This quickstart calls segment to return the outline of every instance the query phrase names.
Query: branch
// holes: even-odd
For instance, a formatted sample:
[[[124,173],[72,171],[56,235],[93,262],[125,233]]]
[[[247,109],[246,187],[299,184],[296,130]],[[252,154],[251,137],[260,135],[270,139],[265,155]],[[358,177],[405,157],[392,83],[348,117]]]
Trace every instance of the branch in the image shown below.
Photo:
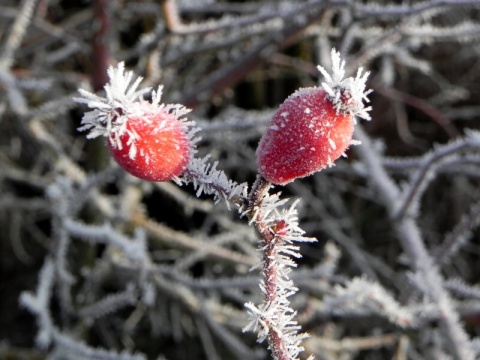
[[[263,260],[260,264],[263,275],[260,286],[264,296],[264,301],[259,307],[250,302],[244,305],[248,308],[252,320],[243,330],[258,330],[258,342],[268,339],[269,347],[275,360],[288,360],[297,359],[298,354],[305,349],[299,344],[309,335],[299,333],[300,327],[293,319],[296,315],[295,311],[290,308],[288,298],[298,290],[288,276],[292,267],[296,267],[296,263],[291,259],[301,257],[298,251],[300,247],[292,245],[292,242],[309,242],[316,241],[316,239],[303,237],[303,231],[298,226],[297,212],[295,208],[296,202],[287,210],[279,212],[278,208],[285,204],[286,200],[280,200],[278,193],[271,196],[268,192],[272,185],[262,177],[258,176],[249,196],[250,203],[246,213],[259,234],[263,256]]]
[[[399,194],[399,189],[382,166],[380,157],[374,151],[370,140],[365,132],[358,125],[356,134],[365,146],[354,148],[361,159],[369,169],[371,175],[369,179],[372,185],[379,193],[381,199],[389,211],[397,236],[405,252],[410,258],[424,292],[438,308],[440,315],[440,323],[446,340],[450,342],[452,354],[459,360],[473,360],[475,356],[471,342],[459,321],[459,315],[456,311],[452,300],[443,285],[443,280],[437,265],[427,251],[418,226],[412,218],[405,217],[399,218],[392,218],[396,211],[396,199]]]

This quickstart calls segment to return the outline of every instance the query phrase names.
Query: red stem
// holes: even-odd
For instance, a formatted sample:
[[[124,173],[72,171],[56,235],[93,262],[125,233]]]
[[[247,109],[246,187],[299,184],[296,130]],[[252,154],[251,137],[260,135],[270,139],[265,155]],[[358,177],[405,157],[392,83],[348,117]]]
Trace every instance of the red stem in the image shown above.
[[[109,6],[111,4],[111,0],[94,0],[93,4],[94,12],[94,20],[98,25],[98,29],[94,34],[92,46],[92,86],[95,92],[102,90],[105,85],[108,81],[107,69],[109,64],[110,52],[109,45],[109,37],[110,23],[111,25]]]
[[[263,268],[265,292],[265,298],[266,308],[268,309],[272,303],[276,302],[279,296],[277,289],[278,279],[277,263],[278,255],[278,241],[280,238],[268,228],[264,226],[264,219],[263,214],[257,212],[255,223],[256,230],[258,231],[262,244],[261,248],[265,247],[263,259]],[[275,354],[274,358],[281,360],[290,360],[284,340],[278,333],[275,326],[267,319],[263,319],[268,327],[268,341],[271,351]],[[259,175],[253,186],[249,196],[250,204],[249,209],[250,216],[254,216],[256,210],[260,208],[264,194],[267,192],[271,185],[266,179]]]

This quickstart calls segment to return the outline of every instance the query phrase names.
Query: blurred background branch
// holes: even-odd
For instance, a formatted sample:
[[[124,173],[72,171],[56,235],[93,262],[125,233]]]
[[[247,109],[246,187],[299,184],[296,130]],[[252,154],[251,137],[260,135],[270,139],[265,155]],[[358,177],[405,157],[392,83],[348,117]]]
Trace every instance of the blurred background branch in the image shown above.
[[[0,339],[0,357],[65,359],[74,352],[77,358],[136,359],[224,359],[267,359],[269,354],[252,333],[241,333],[248,321],[244,302],[262,303],[258,271],[249,271],[259,258],[256,235],[224,202],[215,203],[209,196],[196,197],[194,187],[163,183],[146,183],[130,177],[110,162],[102,140],[88,144],[76,130],[84,110],[72,101],[79,87],[102,94],[108,66],[121,62],[145,78],[142,86],[164,85],[164,101],[184,103],[194,109],[188,116],[202,127],[199,156],[209,155],[234,182],[252,184],[256,177],[255,148],[274,110],[296,88],[317,85],[320,78],[315,65],[329,67],[331,48],[341,51],[350,74],[362,66],[370,72],[372,119],[356,136],[364,143],[352,149],[335,166],[282,188],[284,196],[299,199],[299,225],[319,242],[303,244],[298,268],[290,274],[299,290],[290,300],[302,328],[312,336],[303,345],[318,359],[472,359],[480,357],[480,308],[479,190],[480,4],[477,0],[434,0],[403,2],[383,0],[356,1],[342,0],[263,1],[177,0],[88,0],[75,2],[60,0],[4,0],[0,5]]]

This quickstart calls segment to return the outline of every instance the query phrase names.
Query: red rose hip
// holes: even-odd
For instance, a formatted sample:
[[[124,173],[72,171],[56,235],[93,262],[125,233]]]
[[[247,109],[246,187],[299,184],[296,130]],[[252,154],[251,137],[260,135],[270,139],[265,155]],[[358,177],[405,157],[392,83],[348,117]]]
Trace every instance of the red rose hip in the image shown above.
[[[157,114],[145,115],[140,118],[128,118],[126,125],[126,131],[117,140],[110,138],[108,142],[108,147],[115,161],[130,174],[147,181],[168,181],[181,174],[188,164],[191,153],[190,140],[181,124],[173,115],[161,111]]]
[[[74,99],[78,102],[87,104],[92,110],[84,114],[80,131],[89,131],[87,138],[93,138],[103,136],[107,138],[107,145],[114,160],[124,169],[131,174],[141,179],[149,181],[167,181],[172,180],[183,173],[192,158],[195,151],[193,137],[197,130],[191,126],[195,123],[184,120],[183,116],[190,111],[180,104],[164,104],[160,102],[162,91],[161,85],[156,92],[148,88],[137,90],[142,78],[138,78],[132,82],[133,72],[125,72],[124,64],[120,63],[117,67],[109,67],[108,72],[110,81],[105,86],[105,98],[83,90],[79,90],[83,97]],[[150,102],[142,98],[144,94],[150,94]]]
[[[323,68],[319,67],[326,80],[321,87],[301,88],[288,97],[275,113],[260,141],[256,152],[258,171],[265,179],[274,184],[284,185],[298,178],[304,177],[331,165],[342,155],[351,144],[356,143],[352,139],[356,115],[369,120],[368,112],[369,108],[364,108],[362,100],[368,100],[364,91],[367,74],[361,76],[361,68],[357,74],[356,79],[351,77],[344,79],[344,63],[337,52],[332,51],[333,73],[331,77]]]
[[[343,154],[350,144],[352,139],[354,124],[352,116],[348,114],[337,114],[332,102],[328,98],[328,94],[322,88],[306,88],[299,90],[286,99],[274,115],[257,149],[257,160],[259,172],[270,182],[281,185],[291,182],[295,179],[309,175],[330,165]]]

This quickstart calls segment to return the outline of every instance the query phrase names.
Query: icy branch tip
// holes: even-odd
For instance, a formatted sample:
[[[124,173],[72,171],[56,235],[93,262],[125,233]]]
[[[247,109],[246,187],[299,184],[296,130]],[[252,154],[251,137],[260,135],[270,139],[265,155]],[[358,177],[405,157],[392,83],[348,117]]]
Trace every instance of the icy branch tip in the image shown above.
[[[351,115],[360,117],[366,120],[370,120],[369,111],[372,107],[365,107],[363,101],[369,102],[367,95],[373,90],[365,90],[366,82],[370,72],[366,72],[362,74],[363,68],[359,68],[355,77],[344,78],[345,74],[345,62],[341,57],[339,52],[332,48],[331,54],[332,66],[332,73],[327,72],[322,66],[318,65],[317,68],[326,80],[321,84],[322,88],[326,91],[334,105],[338,113],[346,113]]]

